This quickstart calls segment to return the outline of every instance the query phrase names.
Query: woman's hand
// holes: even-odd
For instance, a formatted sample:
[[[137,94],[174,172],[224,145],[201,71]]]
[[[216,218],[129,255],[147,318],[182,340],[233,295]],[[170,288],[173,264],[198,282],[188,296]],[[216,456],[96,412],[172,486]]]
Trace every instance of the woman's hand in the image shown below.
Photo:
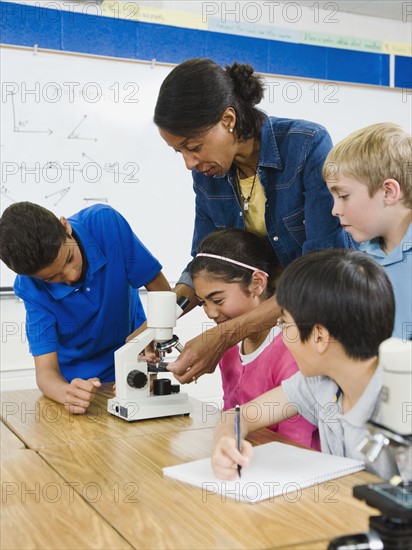
[[[250,336],[275,325],[280,314],[280,309],[274,296],[261,303],[258,307],[235,318],[224,322],[204,332],[200,335],[187,342],[179,358],[168,366],[169,371],[173,373],[180,383],[196,382],[198,378],[204,374],[214,372],[219,361],[225,351],[245,338],[246,334]]]
[[[214,333],[215,327],[187,342],[179,357],[172,363],[168,364],[168,370],[173,373],[176,379],[181,383],[185,383],[196,382],[197,379],[204,374],[214,372],[221,357],[226,349],[222,344],[224,343]]]

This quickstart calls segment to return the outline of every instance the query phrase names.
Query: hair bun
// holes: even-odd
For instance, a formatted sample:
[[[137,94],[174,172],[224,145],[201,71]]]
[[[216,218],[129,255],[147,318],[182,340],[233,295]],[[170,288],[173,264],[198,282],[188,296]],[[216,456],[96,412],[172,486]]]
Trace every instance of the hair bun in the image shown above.
[[[226,65],[225,70],[232,81],[234,86],[234,91],[237,97],[253,105],[257,104],[263,99],[264,91],[263,81],[262,77],[256,75],[252,66],[247,64],[241,64],[236,62],[231,65]]]

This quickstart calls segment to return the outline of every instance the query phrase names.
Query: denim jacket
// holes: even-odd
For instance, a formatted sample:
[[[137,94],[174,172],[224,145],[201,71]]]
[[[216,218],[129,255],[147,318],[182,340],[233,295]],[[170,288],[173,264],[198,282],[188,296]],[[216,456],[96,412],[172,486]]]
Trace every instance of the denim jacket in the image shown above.
[[[257,172],[266,196],[265,217],[267,235],[282,266],[285,267],[297,257],[311,251],[330,248],[346,248],[354,246],[349,236],[340,226],[339,220],[332,215],[333,199],[322,177],[322,168],[326,157],[332,146],[331,138],[325,128],[320,125],[307,121],[272,117],[267,118],[262,128],[259,159]],[[191,255],[195,256],[198,246],[204,237],[217,229],[228,227],[244,228],[245,224],[241,205],[237,195],[236,168],[233,164],[229,171],[223,176],[208,177],[193,170],[193,186],[196,196],[196,212]],[[179,281],[193,287],[187,266]]]

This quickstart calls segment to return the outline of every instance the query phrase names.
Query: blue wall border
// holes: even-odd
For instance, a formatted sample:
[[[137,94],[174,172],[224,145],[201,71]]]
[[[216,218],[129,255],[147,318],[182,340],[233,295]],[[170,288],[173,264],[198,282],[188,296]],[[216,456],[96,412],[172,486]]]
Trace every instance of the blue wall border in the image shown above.
[[[236,61],[251,64],[257,72],[374,85],[389,86],[389,55],[355,51],[262,39],[154,24],[11,3],[0,2],[0,37],[3,44],[32,47],[36,45],[40,48],[132,59],[165,62],[175,64],[192,57],[209,57],[222,64]],[[395,55],[395,86],[403,88],[412,86],[412,59]]]

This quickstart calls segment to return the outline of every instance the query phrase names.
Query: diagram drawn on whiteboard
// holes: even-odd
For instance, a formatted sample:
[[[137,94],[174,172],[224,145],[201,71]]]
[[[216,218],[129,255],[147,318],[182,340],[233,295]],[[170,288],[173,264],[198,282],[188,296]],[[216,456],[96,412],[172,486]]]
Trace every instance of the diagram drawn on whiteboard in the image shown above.
[[[67,139],[74,139],[92,141],[97,142],[97,138],[88,137],[84,137],[77,132],[79,128],[87,118],[87,115],[84,115],[83,117],[73,130],[70,133],[67,137]]]
[[[33,130],[33,129],[26,128],[29,124],[29,120],[18,120],[18,117],[16,115],[16,108],[14,99],[16,94],[11,94],[5,99],[11,98],[12,111],[13,115],[13,132],[23,133],[46,134],[50,135],[53,134],[53,130],[49,128],[50,129],[37,129]]]
[[[57,195],[57,200],[54,202],[53,203],[55,207],[65,196],[69,191],[70,189],[70,187],[65,187],[67,188],[62,189],[47,195],[45,195],[45,198],[48,199]]]

